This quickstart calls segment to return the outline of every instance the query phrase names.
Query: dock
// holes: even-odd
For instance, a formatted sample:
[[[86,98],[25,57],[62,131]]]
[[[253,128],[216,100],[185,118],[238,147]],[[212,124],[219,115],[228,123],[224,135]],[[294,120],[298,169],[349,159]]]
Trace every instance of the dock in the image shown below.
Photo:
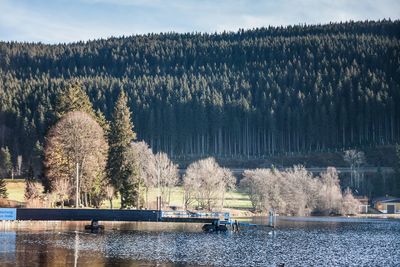
[[[131,222],[156,222],[179,223],[197,223],[204,224],[203,230],[212,231],[226,231],[228,225],[232,229],[242,227],[258,227],[254,224],[244,223],[232,220],[229,212],[201,212],[165,210],[129,210],[107,209],[72,209],[26,208],[0,208],[0,221],[87,221],[98,225],[98,221]],[[270,213],[270,227],[275,227],[275,215]]]
[[[223,220],[223,221],[231,219],[229,213],[218,213],[214,212],[206,213],[183,211],[144,210],[128,210],[106,209],[72,209],[26,208],[0,208],[0,220],[39,221],[89,221],[93,220],[102,221],[140,222],[160,222],[183,223],[211,223]]]

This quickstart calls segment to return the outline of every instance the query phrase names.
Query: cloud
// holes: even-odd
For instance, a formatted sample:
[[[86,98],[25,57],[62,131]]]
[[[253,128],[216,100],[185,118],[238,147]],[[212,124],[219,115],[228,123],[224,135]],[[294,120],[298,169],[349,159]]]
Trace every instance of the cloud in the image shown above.
[[[9,34],[14,38],[10,40],[29,41],[54,42],[68,42],[72,40],[78,40],[92,38],[101,33],[95,29],[86,30],[85,28],[81,27],[72,21],[68,22],[58,20],[55,18],[56,14],[46,13],[40,13],[36,11],[28,9],[22,6],[17,6],[4,1],[0,7],[3,13],[0,19],[0,23],[2,26],[2,30],[0,34]]]
[[[166,1],[156,0],[57,0],[50,1],[26,0],[16,1],[2,0],[0,6],[2,13],[0,17],[0,40],[39,41],[47,43],[68,42],[123,35],[142,34],[152,32],[191,32],[195,31],[208,32],[235,31],[241,28],[252,28],[272,25],[273,26],[288,25],[304,23],[311,24],[351,20],[375,20],[385,18],[399,19],[400,13],[400,1],[392,0],[382,0],[378,1],[366,0],[337,0],[333,1],[323,0],[305,0],[299,1],[291,0],[271,1],[251,0],[170,0]]]

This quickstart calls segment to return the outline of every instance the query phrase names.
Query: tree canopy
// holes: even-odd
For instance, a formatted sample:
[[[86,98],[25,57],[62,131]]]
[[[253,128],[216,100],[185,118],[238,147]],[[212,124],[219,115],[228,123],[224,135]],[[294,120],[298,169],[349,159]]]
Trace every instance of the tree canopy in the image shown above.
[[[12,164],[11,159],[11,155],[9,150],[8,147],[3,148],[2,146],[0,149],[0,178],[7,178],[11,176],[11,172],[13,167]]]
[[[184,176],[183,182],[185,193],[185,209],[195,200],[200,208],[211,210],[216,207],[219,201],[221,201],[221,206],[223,209],[225,194],[225,192],[234,186],[236,181],[230,170],[220,167],[214,158],[211,157],[191,163],[188,167]]]
[[[355,214],[359,213],[359,201],[354,198],[350,189],[347,189],[343,196],[339,183],[338,173],[334,167],[328,167],[326,171],[321,173],[319,177],[315,177],[302,166],[293,166],[295,167],[281,171],[274,169],[264,169],[246,170],[240,184],[244,191],[248,193],[254,209],[265,212],[273,209],[281,214],[300,216],[308,215],[313,212],[320,214]]]
[[[131,113],[127,104],[127,97],[122,90],[115,105],[112,119],[110,127],[109,140],[109,154],[107,165],[107,172],[113,186],[120,192],[121,200],[121,208],[124,208],[129,205],[136,205],[138,193],[138,185],[139,167],[135,155],[130,148],[131,148],[131,142],[136,139],[136,135],[133,130],[133,126],[131,117]]]
[[[105,138],[103,129],[99,125],[91,116],[83,112],[78,111],[74,111],[66,114],[51,128],[46,138],[45,157],[46,176],[50,181],[50,190],[56,193],[59,201],[62,201],[73,198],[70,196],[76,196],[75,192],[76,186],[77,164],[79,169],[79,182],[78,186],[80,190],[79,200],[83,196],[82,203],[87,206],[91,203],[95,206],[99,204],[103,196],[103,190],[107,183],[105,175],[105,169],[107,158],[108,145]]]
[[[131,120],[136,126],[138,139],[146,141],[154,151],[163,151],[174,157],[211,155],[229,157],[260,157],[283,153],[336,150],[400,142],[400,51],[400,21],[383,20],[265,28],[210,34],[195,33],[181,34],[173,33],[140,35],[65,44],[48,45],[37,43],[0,42],[0,147],[8,146],[14,158],[21,153],[26,160],[31,159],[37,139],[42,142],[46,131],[54,122],[54,112],[57,108],[57,95],[64,92],[70,83],[78,82],[91,100],[95,110],[101,110],[109,121],[112,117],[115,103],[121,90],[126,92],[127,106],[136,114]]]

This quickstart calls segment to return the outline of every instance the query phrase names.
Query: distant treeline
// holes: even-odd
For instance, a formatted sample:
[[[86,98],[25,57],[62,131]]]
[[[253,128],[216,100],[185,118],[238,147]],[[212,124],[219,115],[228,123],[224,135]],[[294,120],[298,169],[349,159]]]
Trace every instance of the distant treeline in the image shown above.
[[[97,110],[101,110],[108,120],[121,87],[127,93],[138,138],[146,141],[154,151],[163,151],[174,157],[211,155],[228,157],[265,156],[288,152],[324,151],[381,144],[393,144],[400,141],[400,21],[376,21],[336,23],[326,25],[274,27],[215,34],[192,33],[188,34],[166,33],[113,38],[67,44],[49,45],[33,43],[0,42],[0,147],[9,147],[14,159],[21,154],[25,161],[33,156],[38,139],[42,144],[46,132],[55,122],[56,95],[66,89],[68,83],[79,81]]]

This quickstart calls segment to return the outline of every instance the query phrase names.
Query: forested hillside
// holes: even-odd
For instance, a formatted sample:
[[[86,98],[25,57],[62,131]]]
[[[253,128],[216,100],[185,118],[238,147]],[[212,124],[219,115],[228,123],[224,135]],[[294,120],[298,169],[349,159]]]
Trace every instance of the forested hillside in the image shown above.
[[[185,155],[195,156],[210,155],[229,157],[266,156],[284,152],[298,152],[321,151],[394,143],[400,140],[400,21],[380,21],[376,22],[353,22],[324,25],[263,28],[233,33],[209,34],[181,34],[171,33],[142,35],[68,44],[48,45],[37,43],[0,42],[0,147],[8,146],[14,158],[22,154],[25,162],[29,162],[37,146],[42,143],[46,132],[55,122],[56,95],[65,90],[69,83],[78,81],[87,92],[95,108],[103,112],[109,119],[117,97],[121,88],[127,93],[138,138],[146,141],[156,151],[164,151],[173,157]]]

